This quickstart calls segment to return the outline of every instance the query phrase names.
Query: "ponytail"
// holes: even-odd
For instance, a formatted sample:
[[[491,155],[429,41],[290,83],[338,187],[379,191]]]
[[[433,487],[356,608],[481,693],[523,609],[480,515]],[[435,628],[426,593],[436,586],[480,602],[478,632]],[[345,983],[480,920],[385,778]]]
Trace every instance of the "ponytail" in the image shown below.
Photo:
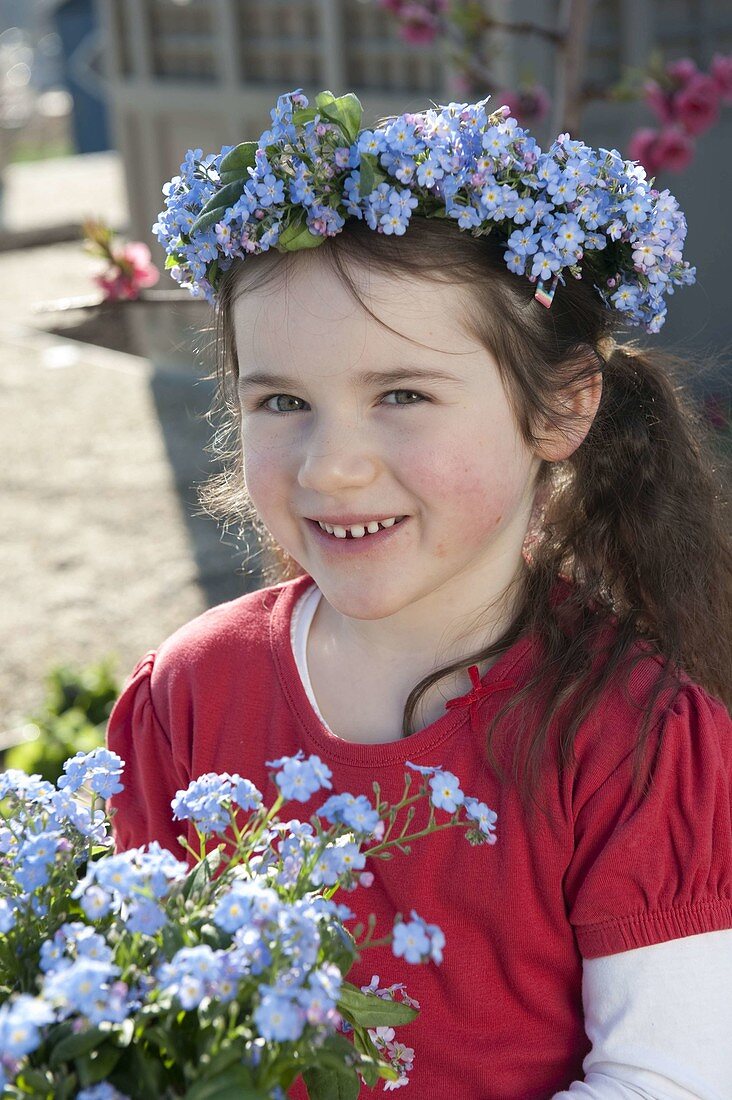
[[[615,346],[603,366],[603,396],[590,432],[570,460],[574,468],[573,517],[565,516],[566,538],[600,590],[611,591],[623,602],[622,613],[665,657],[732,706],[732,591],[732,557],[720,488],[724,482],[709,443],[711,434],[689,400],[684,398],[679,366],[663,353],[638,350],[629,346]]]

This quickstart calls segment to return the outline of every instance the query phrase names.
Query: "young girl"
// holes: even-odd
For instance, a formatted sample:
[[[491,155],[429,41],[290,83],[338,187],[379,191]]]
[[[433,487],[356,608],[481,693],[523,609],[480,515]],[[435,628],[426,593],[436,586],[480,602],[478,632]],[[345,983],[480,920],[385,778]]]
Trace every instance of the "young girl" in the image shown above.
[[[374,883],[347,898],[359,921],[374,912],[382,929],[413,908],[447,935],[443,962],[410,969],[385,948],[367,954],[350,977],[356,984],[404,982],[422,1011],[398,1036],[416,1054],[406,1093],[422,1100],[510,1100],[732,1097],[732,774],[730,556],[716,456],[679,378],[683,365],[619,337],[628,321],[657,332],[665,315],[664,295],[694,276],[680,258],[686,225],[671,195],[651,189],[641,168],[562,135],[546,154],[503,110],[487,117],[484,104],[454,104],[360,130],[356,97],[318,96],[315,111],[298,91],[281,97],[260,143],[186,158],[157,227],[179,281],[216,302],[222,351],[222,404],[230,431],[229,464],[204,497],[214,515],[253,520],[270,555],[265,588],[206,611],[138,662],[110,718],[108,744],[127,761],[113,826],[120,849],[156,840],[181,855],[170,799],[202,772],[239,772],[272,797],[266,761],[301,750],[319,755],[332,771],[333,790],[398,799],[407,762],[443,767],[497,813],[497,844],[472,848],[451,830],[429,836],[406,857],[373,866]],[[318,797],[291,810],[304,819],[319,806]]]

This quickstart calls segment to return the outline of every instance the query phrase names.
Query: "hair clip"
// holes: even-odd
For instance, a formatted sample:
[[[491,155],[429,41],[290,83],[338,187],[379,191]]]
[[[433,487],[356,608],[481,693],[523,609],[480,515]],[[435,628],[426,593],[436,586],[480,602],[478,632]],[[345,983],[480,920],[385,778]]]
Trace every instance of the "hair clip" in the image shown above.
[[[556,272],[550,282],[543,280],[539,280],[536,287],[534,298],[541,304],[547,308],[551,306],[559,279],[559,274]]]

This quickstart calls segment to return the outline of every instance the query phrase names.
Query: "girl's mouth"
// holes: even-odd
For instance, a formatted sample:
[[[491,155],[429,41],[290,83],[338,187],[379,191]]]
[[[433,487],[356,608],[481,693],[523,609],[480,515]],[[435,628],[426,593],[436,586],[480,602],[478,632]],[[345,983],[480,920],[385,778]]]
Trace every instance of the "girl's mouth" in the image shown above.
[[[376,532],[365,530],[362,536],[354,536],[350,530],[346,529],[345,537],[329,533],[320,526],[317,520],[306,519],[318,543],[336,553],[357,554],[375,550],[396,537],[398,532],[410,517],[404,515],[391,526],[384,528],[380,526]]]

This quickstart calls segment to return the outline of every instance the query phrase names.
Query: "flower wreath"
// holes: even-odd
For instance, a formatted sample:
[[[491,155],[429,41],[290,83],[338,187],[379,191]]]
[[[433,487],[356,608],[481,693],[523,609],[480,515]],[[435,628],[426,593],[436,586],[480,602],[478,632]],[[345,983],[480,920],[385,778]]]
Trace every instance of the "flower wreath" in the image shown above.
[[[222,274],[236,260],[269,250],[292,251],[315,247],[342,230],[348,218],[362,219],[377,233],[403,235],[412,216],[451,218],[476,237],[495,231],[504,243],[507,268],[536,284],[535,298],[548,308],[566,272],[578,279],[588,274],[606,306],[620,311],[629,323],[658,333],[666,317],[665,295],[695,281],[695,269],[681,258],[687,227],[677,201],[668,190],[656,190],[641,165],[624,159],[617,150],[595,149],[562,133],[545,153],[503,106],[487,115],[485,99],[474,104],[456,103],[382,120],[375,129],[361,129],[362,107],[355,94],[318,93],[312,108],[300,89],[281,95],[271,112],[272,126],[258,138],[205,156],[200,149],[188,151],[178,174],[164,186],[165,207],[152,229],[167,251],[166,266],[174,279],[193,294],[214,302]]]

